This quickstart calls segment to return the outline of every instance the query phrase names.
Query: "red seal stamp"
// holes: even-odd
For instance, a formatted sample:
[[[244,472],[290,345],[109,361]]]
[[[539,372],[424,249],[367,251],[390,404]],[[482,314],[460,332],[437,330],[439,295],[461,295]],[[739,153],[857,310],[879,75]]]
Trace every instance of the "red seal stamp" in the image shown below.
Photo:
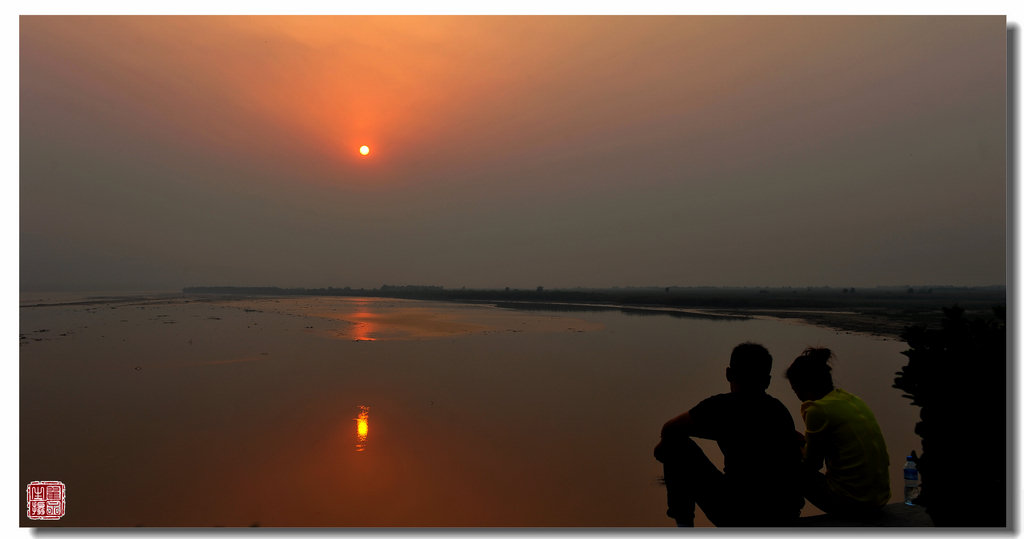
[[[62,482],[56,481],[32,481],[27,488],[27,515],[30,520],[56,520],[64,516],[66,488]]]

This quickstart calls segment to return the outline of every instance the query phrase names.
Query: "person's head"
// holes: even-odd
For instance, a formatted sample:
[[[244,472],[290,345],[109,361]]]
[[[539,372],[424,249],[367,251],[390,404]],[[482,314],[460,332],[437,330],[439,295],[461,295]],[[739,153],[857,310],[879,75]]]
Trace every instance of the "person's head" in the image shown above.
[[[767,349],[762,345],[750,342],[745,342],[735,347],[731,353],[729,366],[726,370],[726,377],[730,384],[732,391],[764,391],[770,383],[772,363],[772,358]]]
[[[802,401],[815,400],[820,399],[833,390],[834,386],[831,374],[831,367],[829,363],[833,356],[832,352],[828,348],[814,347],[808,347],[801,355],[796,358],[786,372],[786,376],[793,390]]]

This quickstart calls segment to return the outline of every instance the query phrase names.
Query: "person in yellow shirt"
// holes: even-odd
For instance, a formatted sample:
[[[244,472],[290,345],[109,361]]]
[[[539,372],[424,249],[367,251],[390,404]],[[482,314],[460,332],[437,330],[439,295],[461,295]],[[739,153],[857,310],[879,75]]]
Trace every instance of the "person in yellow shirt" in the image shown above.
[[[801,402],[801,412],[805,425],[804,472],[801,478],[802,489],[807,500],[827,513],[855,516],[869,514],[884,506],[891,497],[888,454],[881,430],[870,408],[859,397],[834,386],[829,363],[834,354],[828,348],[808,348],[792,362],[785,375]],[[823,475],[820,471],[823,464],[826,470]]]

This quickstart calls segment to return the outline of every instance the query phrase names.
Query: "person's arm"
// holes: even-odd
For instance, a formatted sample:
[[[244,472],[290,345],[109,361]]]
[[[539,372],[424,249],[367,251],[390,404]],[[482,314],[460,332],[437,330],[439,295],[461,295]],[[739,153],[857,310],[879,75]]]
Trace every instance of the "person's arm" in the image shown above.
[[[666,446],[671,446],[678,442],[682,442],[691,437],[696,437],[708,439],[717,439],[715,426],[721,423],[720,417],[724,395],[716,395],[703,400],[688,411],[673,418],[665,423],[661,431],[661,439],[655,451],[656,458],[662,452],[667,451]]]
[[[824,466],[824,453],[822,450],[822,441],[818,439],[820,437],[813,434],[809,433],[806,437],[807,442],[804,448],[804,465],[812,471],[818,471]]]
[[[674,441],[688,437],[694,425],[690,412],[688,411],[670,420],[663,425],[661,432],[660,440],[654,450],[654,455],[657,460],[664,462],[670,447]]]
[[[689,411],[673,418],[664,424],[661,431],[661,439],[690,436],[694,426],[692,417]]]
[[[828,443],[826,432],[826,428],[828,424],[828,417],[824,410],[810,403],[805,403],[801,411],[805,422],[806,430],[804,437],[805,441],[803,452],[805,466],[814,471],[820,470],[824,466],[825,447]]]

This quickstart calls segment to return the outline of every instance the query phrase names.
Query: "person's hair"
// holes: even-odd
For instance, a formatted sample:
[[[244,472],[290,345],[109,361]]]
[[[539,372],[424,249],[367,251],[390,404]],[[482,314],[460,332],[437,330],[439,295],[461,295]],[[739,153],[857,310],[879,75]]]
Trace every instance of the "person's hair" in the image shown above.
[[[832,378],[830,361],[834,356],[830,349],[822,347],[807,347],[801,355],[797,357],[786,371],[785,376],[795,387],[816,390],[830,390],[834,387]]]
[[[769,384],[773,358],[766,348],[759,344],[751,342],[745,342],[736,346],[731,353],[729,367],[733,380],[742,384],[753,384],[760,385],[766,388]]]

